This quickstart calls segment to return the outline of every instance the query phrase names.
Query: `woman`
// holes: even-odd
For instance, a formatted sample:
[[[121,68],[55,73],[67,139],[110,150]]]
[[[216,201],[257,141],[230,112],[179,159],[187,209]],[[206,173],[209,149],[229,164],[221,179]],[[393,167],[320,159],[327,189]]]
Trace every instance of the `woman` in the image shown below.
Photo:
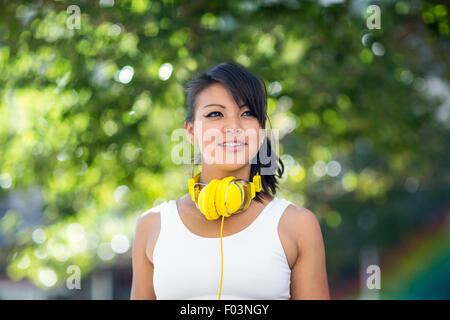
[[[239,64],[232,62],[223,62],[190,82],[187,87],[188,113],[185,123],[186,136],[192,144],[198,145],[201,151],[201,170],[198,180],[205,184],[230,176],[246,180],[248,185],[260,172],[260,189],[242,212],[221,219],[207,219],[200,209],[194,195],[190,192],[176,200],[167,201],[143,213],[138,220],[132,253],[133,275],[130,299],[259,299],[329,299],[323,239],[318,221],[312,212],[276,196],[277,182],[273,170],[268,172],[268,168],[279,162],[278,177],[283,176],[284,164],[272,151],[271,140],[257,134],[264,130],[267,117],[267,92],[263,82]],[[270,155],[271,164],[261,160],[264,154]]]

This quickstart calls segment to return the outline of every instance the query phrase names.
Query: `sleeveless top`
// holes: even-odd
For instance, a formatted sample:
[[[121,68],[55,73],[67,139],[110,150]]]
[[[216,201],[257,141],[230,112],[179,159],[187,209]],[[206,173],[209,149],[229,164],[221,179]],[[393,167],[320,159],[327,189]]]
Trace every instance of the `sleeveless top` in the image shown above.
[[[291,271],[278,234],[278,223],[282,214],[291,202],[281,198],[274,197],[248,227],[237,233],[222,237],[223,253],[223,268],[221,300],[285,300],[290,299],[290,281]],[[153,282],[156,299],[164,300],[218,299],[220,285],[221,267],[220,228],[216,238],[209,238],[200,236],[193,233],[186,227],[180,217],[175,200],[168,200],[148,211],[160,211],[161,223],[160,233],[156,241],[153,253],[153,263],[154,267]],[[225,217],[224,225],[228,222]]]

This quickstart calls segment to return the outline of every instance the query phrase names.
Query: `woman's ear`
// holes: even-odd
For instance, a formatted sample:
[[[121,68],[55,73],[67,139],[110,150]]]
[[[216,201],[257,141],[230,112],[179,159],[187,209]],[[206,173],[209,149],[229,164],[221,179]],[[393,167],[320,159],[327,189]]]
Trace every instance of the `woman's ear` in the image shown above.
[[[185,122],[184,127],[185,125],[185,131],[186,137],[190,143],[194,145],[195,144],[194,133],[193,126],[191,122]]]

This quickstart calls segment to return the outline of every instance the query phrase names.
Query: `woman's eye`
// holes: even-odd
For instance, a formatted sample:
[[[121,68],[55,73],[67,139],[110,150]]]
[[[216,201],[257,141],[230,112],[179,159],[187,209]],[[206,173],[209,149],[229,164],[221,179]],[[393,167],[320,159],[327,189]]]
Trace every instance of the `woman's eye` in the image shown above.
[[[214,111],[216,112],[212,112],[205,116],[208,118],[211,117],[215,117],[211,115],[216,114],[222,114],[220,112]]]
[[[216,117],[215,114],[222,115],[221,112],[215,111],[213,112],[212,112],[205,116],[205,117],[209,118],[213,117],[212,118]],[[254,117],[255,116],[254,112],[249,110],[250,111],[246,111],[242,114],[245,115]]]

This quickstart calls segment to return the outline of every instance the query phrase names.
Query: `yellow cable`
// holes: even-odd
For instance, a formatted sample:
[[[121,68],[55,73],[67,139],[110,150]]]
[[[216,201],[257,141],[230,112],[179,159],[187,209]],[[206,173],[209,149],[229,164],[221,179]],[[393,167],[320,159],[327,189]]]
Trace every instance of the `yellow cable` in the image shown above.
[[[220,283],[219,296],[218,300],[220,300],[221,294],[222,283],[223,271],[223,251],[222,240],[223,224],[224,220],[224,216],[222,216],[221,229],[220,235],[221,247],[221,276]]]

